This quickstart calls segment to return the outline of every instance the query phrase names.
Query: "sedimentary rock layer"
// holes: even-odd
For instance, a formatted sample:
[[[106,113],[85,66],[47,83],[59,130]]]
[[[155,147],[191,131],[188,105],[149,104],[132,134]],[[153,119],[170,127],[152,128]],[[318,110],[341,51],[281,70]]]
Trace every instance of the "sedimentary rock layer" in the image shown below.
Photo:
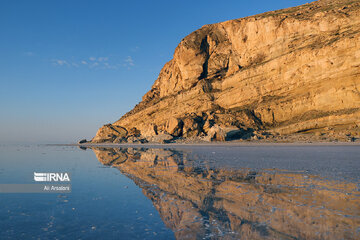
[[[127,129],[136,128],[142,133],[158,131],[165,131],[175,136],[207,135],[212,126],[225,127],[232,127],[240,129],[265,129],[275,133],[285,134],[339,126],[358,129],[360,125],[360,1],[342,0],[334,1],[322,0],[296,7],[204,26],[185,37],[175,50],[173,59],[166,63],[150,91],[143,96],[143,101],[113,124]],[[98,139],[103,139],[103,135],[98,135]]]

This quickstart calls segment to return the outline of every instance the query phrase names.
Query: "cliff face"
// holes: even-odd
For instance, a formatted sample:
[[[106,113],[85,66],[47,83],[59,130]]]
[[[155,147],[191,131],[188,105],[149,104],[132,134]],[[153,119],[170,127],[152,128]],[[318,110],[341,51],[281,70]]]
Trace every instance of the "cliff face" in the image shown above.
[[[165,131],[175,136],[207,135],[212,126],[216,125],[223,128],[230,127],[241,129],[264,129],[283,134],[340,126],[350,127],[359,132],[360,118],[360,1],[343,0],[335,1],[322,0],[301,6],[204,26],[184,38],[176,49],[172,60],[165,64],[150,91],[143,97],[143,101],[113,124],[127,129],[136,128],[143,133],[151,131]],[[102,135],[96,139],[105,139]]]

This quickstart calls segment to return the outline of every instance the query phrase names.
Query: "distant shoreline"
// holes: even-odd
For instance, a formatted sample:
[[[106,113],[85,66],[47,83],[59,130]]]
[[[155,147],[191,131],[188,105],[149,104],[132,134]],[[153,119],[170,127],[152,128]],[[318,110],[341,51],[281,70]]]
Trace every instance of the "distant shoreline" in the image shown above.
[[[187,147],[245,147],[268,146],[360,146],[360,142],[211,142],[209,143],[169,143],[165,144],[155,143],[142,143],[144,144],[136,143],[121,143],[117,144],[113,143],[88,143],[80,144],[76,143],[68,144],[47,144],[45,145],[58,146],[75,146],[87,148],[96,147],[113,147],[136,148],[164,148]]]

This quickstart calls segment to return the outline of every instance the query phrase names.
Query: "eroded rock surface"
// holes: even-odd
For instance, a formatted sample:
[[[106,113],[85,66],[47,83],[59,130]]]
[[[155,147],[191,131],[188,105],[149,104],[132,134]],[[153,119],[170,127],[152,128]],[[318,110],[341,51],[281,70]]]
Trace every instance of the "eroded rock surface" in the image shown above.
[[[322,0],[296,7],[204,26],[185,37],[176,49],[172,60],[165,64],[150,91],[143,96],[143,101],[113,124],[128,129],[136,128],[142,133],[149,133],[149,126],[156,126],[157,131],[165,131],[175,137],[205,137],[215,124],[221,128],[234,127],[245,132],[249,129],[260,130],[268,130],[274,134],[289,134],[301,132],[321,132],[330,127],[334,129],[334,134],[343,134],[345,130],[355,131],[355,136],[359,137],[360,115],[360,2],[351,0]],[[108,128],[98,132],[93,141],[109,141],[112,130]],[[102,134],[106,129],[110,133]]]

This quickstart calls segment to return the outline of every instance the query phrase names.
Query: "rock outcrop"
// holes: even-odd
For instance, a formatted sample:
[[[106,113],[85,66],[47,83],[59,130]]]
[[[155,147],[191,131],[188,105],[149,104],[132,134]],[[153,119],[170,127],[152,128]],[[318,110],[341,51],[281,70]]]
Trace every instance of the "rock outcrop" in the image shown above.
[[[128,129],[137,128],[143,136],[151,132],[155,135],[159,132],[168,133],[175,137],[206,137],[215,124],[217,128],[236,128],[246,134],[253,131],[265,130],[275,134],[290,134],[304,132],[327,132],[330,127],[336,134],[351,130],[356,137],[360,134],[360,1],[348,0],[320,0],[315,2],[296,7],[204,26],[184,38],[175,50],[173,59],[166,63],[149,92],[144,95],[142,101],[132,110],[123,116],[110,127],[101,127],[92,142],[109,141],[118,135],[112,131],[118,127]]]

